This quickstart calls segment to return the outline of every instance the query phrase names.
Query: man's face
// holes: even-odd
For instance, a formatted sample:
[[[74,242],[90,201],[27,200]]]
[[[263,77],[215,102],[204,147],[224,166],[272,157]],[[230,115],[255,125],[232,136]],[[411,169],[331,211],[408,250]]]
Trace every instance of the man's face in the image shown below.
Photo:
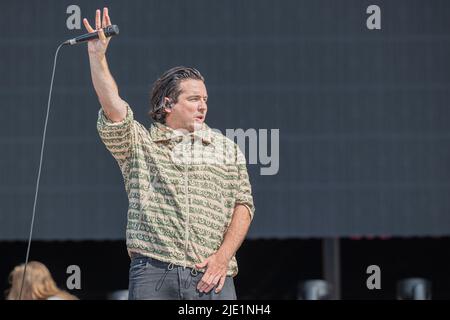
[[[167,113],[166,120],[166,124],[173,129],[184,129],[191,132],[200,128],[205,120],[207,111],[207,91],[204,82],[200,80],[189,79],[181,81],[180,86],[181,92],[176,103],[172,107],[171,109],[166,108]]]

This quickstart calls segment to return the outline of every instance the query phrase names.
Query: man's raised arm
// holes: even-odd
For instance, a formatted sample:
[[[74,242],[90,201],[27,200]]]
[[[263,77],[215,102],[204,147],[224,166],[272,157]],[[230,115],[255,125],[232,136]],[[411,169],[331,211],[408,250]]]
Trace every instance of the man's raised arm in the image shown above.
[[[120,97],[117,85],[109,70],[106,58],[106,51],[111,38],[106,38],[102,29],[100,29],[112,24],[108,13],[108,9],[104,7],[102,21],[100,18],[100,10],[96,10],[95,25],[96,29],[94,30],[90,25],[87,19],[83,19],[83,23],[87,31],[91,33],[99,29],[99,39],[88,41],[88,50],[91,72],[92,81],[100,103],[104,112],[109,119],[114,122],[122,121],[126,117],[127,111],[127,103]]]

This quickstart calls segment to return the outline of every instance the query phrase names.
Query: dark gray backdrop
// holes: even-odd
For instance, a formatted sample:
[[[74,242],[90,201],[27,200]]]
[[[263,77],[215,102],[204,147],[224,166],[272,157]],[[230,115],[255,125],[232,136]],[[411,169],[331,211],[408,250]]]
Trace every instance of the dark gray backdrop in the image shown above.
[[[83,15],[93,21],[95,9],[108,5],[113,23],[120,25],[121,34],[111,41],[108,56],[111,70],[119,86],[122,97],[130,103],[138,120],[148,127],[148,91],[153,81],[165,70],[176,65],[195,66],[205,75],[210,98],[207,124],[218,129],[233,128],[280,129],[280,170],[276,176],[260,176],[261,165],[249,165],[257,213],[248,237],[309,237],[371,235],[450,235],[449,105],[450,83],[450,1],[391,1],[331,0],[161,1],[26,1],[0,1],[0,97],[1,105],[0,146],[0,240],[24,240],[28,235],[54,50],[61,41],[82,34],[85,30],[68,30],[66,8],[71,4],[79,5]],[[122,239],[125,231],[127,200],[118,166],[100,141],[96,129],[97,114],[100,107],[91,84],[86,47],[82,45],[61,50],[57,68],[37,210],[35,239]],[[382,12],[382,30],[370,31],[366,28],[366,8],[371,4],[380,5]]]

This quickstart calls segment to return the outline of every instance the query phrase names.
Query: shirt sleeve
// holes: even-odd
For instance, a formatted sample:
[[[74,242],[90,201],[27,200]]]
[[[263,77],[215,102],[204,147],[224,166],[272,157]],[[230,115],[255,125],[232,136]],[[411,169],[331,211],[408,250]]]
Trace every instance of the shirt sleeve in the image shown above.
[[[238,204],[244,205],[248,210],[252,221],[255,212],[255,208],[252,194],[252,190],[247,169],[245,157],[241,151],[238,145],[236,145],[237,151],[237,159],[238,181],[238,189],[236,194],[235,205]]]
[[[133,113],[130,107],[127,104],[127,115],[121,122],[114,122],[107,118],[106,114],[104,113],[103,109],[100,109],[98,114],[97,129],[102,141],[115,159],[116,159],[122,170],[126,162],[128,162],[131,156],[135,138],[135,127]]]

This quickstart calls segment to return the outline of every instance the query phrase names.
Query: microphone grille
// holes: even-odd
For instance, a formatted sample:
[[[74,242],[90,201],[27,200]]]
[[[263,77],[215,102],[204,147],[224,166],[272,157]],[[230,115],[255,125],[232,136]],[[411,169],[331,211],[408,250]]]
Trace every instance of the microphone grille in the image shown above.
[[[111,25],[104,28],[104,33],[106,37],[109,37],[114,35],[118,35],[119,33],[119,27],[116,25]]]

